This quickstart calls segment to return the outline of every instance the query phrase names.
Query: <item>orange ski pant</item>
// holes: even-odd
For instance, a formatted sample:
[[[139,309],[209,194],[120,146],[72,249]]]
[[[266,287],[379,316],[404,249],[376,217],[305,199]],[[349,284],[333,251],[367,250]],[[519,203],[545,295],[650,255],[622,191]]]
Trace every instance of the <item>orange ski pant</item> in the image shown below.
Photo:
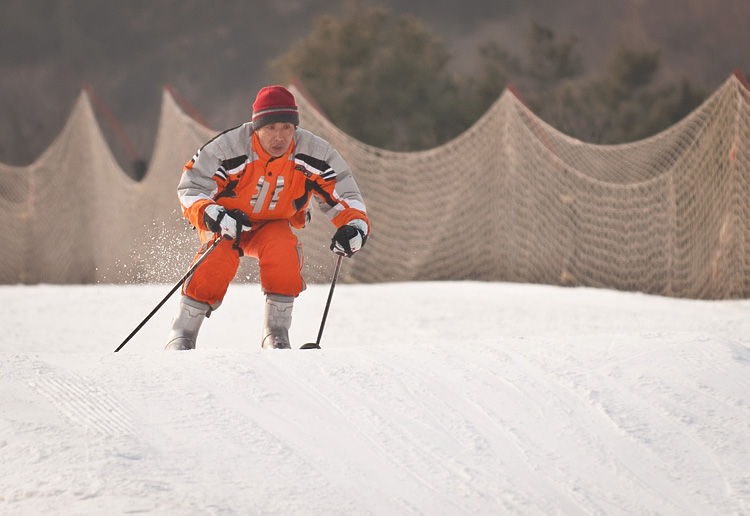
[[[250,231],[241,234],[239,245],[245,256],[250,256],[258,259],[261,285],[265,293],[271,293],[296,296],[306,287],[301,275],[303,260],[302,247],[287,221],[269,221]],[[221,304],[230,283],[235,276],[240,262],[240,255],[237,249],[233,248],[234,240],[225,240],[220,243],[186,281],[183,286],[182,293],[196,300],[207,303],[215,309]],[[202,253],[203,249],[196,256],[195,261]]]

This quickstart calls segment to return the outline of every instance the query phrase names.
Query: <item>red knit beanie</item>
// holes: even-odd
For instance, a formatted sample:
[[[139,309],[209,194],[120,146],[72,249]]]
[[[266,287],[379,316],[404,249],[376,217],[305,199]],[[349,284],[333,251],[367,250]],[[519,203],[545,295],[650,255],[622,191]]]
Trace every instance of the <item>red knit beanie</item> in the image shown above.
[[[266,125],[276,123],[289,123],[299,126],[299,112],[293,94],[283,86],[274,85],[262,88],[259,92],[253,104],[252,121],[253,129],[257,130]]]

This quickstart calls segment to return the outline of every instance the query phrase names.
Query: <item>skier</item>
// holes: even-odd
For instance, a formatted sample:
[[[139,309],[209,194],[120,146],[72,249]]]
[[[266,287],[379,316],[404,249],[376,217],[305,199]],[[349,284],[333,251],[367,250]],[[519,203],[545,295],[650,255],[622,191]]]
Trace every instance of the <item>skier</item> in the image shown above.
[[[291,228],[302,228],[309,222],[311,214],[310,200],[314,197],[320,209],[337,228],[332,239],[331,250],[350,257],[364,246],[370,230],[364,202],[347,163],[331,145],[309,131],[299,128],[299,112],[293,94],[282,86],[267,86],[259,91],[252,107],[252,121],[220,134],[205,144],[185,166],[178,187],[178,195],[184,215],[200,233],[202,247],[196,259],[217,239],[222,239],[183,285],[179,309],[173,321],[166,346],[167,350],[187,350],[195,348],[198,333],[203,320],[219,307],[244,255],[258,258],[261,285],[266,298],[261,347],[268,349],[290,349],[288,334],[294,300],[306,288],[301,273],[303,258],[301,245]]]

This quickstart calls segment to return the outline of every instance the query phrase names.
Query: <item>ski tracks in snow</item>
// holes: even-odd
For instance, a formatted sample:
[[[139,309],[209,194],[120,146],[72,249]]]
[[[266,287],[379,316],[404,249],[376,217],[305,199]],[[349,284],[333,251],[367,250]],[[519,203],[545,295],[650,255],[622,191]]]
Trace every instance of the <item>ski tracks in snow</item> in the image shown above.
[[[110,393],[102,389],[101,385],[79,375],[56,375],[48,374],[35,381],[30,382],[30,386],[35,388],[49,400],[66,418],[70,423],[80,425],[95,434],[100,434],[104,436],[131,435],[133,431],[130,415],[121,402]]]
[[[750,460],[750,453],[743,443],[750,428],[750,408],[747,404],[750,381],[747,377],[747,348],[711,337],[687,333],[658,333],[628,336],[600,334],[579,337],[573,353],[563,345],[556,349],[545,338],[544,354],[533,340],[525,344],[535,351],[527,353],[519,346],[525,339],[504,346],[516,359],[518,365],[540,390],[533,398],[546,400],[550,426],[561,426],[547,436],[557,442],[545,443],[528,434],[524,438],[532,450],[580,450],[580,457],[546,457],[549,474],[568,484],[568,491],[593,513],[620,514],[713,514],[716,507],[729,500],[735,514],[746,514],[750,497],[750,476],[735,466]],[[732,421],[722,420],[716,416],[727,413],[744,414]],[[727,391],[725,376],[738,379]],[[582,470],[593,473],[577,479],[575,473]],[[536,431],[546,426],[523,425]],[[728,371],[726,363],[737,365]],[[738,462],[738,454],[747,458]],[[727,406],[717,411],[717,404]]]
[[[529,515],[712,514],[717,506],[740,515],[748,512],[750,477],[740,466],[750,462],[746,444],[750,419],[748,366],[750,353],[745,346],[692,332],[562,337],[558,346],[552,338],[501,338],[495,342],[414,342],[373,347],[333,347],[318,351],[204,350],[183,353],[6,355],[0,367],[0,385],[5,391],[0,423],[0,505],[7,514],[53,513],[62,507],[72,514],[135,512],[166,514],[268,514]]]
[[[123,456],[113,456],[107,452],[118,448],[114,444],[132,440],[135,430],[128,407],[117,395],[106,388],[96,375],[92,377],[56,362],[65,355],[23,355],[5,354],[0,376],[5,380],[4,393],[12,402],[3,406],[2,417],[3,433],[16,436],[14,441],[0,441],[0,458],[4,469],[0,477],[0,500],[11,503],[34,500],[33,508],[22,513],[55,511],[61,500],[67,497],[94,513],[97,509],[96,500],[106,488],[107,478],[103,473],[109,460],[119,462]],[[83,458],[77,446],[81,436],[85,437],[86,447]],[[14,514],[12,504],[4,514]]]

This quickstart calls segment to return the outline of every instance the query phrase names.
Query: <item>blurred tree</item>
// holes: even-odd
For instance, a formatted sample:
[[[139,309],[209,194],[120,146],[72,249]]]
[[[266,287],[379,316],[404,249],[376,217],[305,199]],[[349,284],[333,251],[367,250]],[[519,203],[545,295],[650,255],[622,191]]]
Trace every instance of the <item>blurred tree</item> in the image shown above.
[[[369,144],[393,150],[413,150],[433,147],[455,136],[472,123],[471,116],[459,103],[458,85],[447,69],[450,56],[443,41],[433,36],[421,22],[411,16],[397,15],[382,7],[365,7],[358,1],[348,3],[346,13],[341,19],[327,14],[318,18],[311,34],[293,46],[289,52],[272,61],[270,67],[276,82],[287,83],[292,77],[301,82],[329,118],[345,132]]]
[[[696,107],[705,97],[705,93],[697,90],[685,78],[679,86],[671,85],[657,86],[657,74],[660,56],[659,52],[637,52],[623,47],[617,52],[611,63],[609,83],[611,104],[606,106],[612,113],[607,139],[612,142],[629,141],[647,137],[676,123]]]
[[[566,41],[558,42],[551,28],[532,22],[528,37],[529,66],[526,73],[537,82],[540,87],[554,86],[560,81],[577,76],[583,71],[582,59],[576,48],[577,39],[573,36]]]
[[[492,74],[516,84],[527,105],[542,119],[562,132],[588,142],[612,144],[636,140],[652,135],[676,123],[698,106],[706,96],[705,92],[698,90],[685,78],[680,85],[658,85],[660,51],[638,51],[623,47],[612,57],[606,74],[602,76],[585,74],[575,37],[559,42],[551,28],[532,23],[527,40],[526,59],[511,56],[487,42],[479,50],[483,63],[474,91],[481,99],[476,109],[481,112],[489,107],[491,101],[481,97],[480,92],[498,92],[498,84]]]
[[[575,122],[577,128],[570,131],[572,135],[590,142],[611,144],[637,140],[650,136],[676,123],[698,106],[706,96],[705,92],[696,90],[686,78],[677,86],[669,84],[659,85],[658,76],[660,53],[656,51],[637,51],[622,47],[613,57],[610,63],[608,75],[602,78],[587,78],[577,85],[578,91],[576,95],[568,91],[567,116],[581,119]]]
[[[479,119],[500,96],[510,81],[517,87],[527,105],[545,121],[568,135],[593,143],[620,143],[646,137],[670,126],[692,111],[705,97],[705,93],[697,90],[685,79],[678,85],[658,85],[660,52],[621,48],[613,57],[605,74],[601,76],[586,74],[576,37],[559,40],[551,28],[535,23],[530,25],[523,56],[513,55],[491,40],[478,46],[478,72],[460,77],[452,76],[448,67],[451,57],[444,42],[430,33],[426,26],[412,16],[398,15],[383,7],[364,7],[360,0],[349,1],[344,17],[325,15],[317,18],[313,31],[284,54],[269,63],[276,82],[287,83],[293,78],[301,82],[329,118],[343,131],[368,144],[392,150],[411,151],[434,147],[456,137]]]
[[[481,117],[501,95],[511,79],[520,75],[522,70],[520,59],[514,56],[494,42],[486,42],[478,48],[479,60],[479,70],[477,74],[463,78],[462,85],[466,106],[470,115],[469,124]]]

